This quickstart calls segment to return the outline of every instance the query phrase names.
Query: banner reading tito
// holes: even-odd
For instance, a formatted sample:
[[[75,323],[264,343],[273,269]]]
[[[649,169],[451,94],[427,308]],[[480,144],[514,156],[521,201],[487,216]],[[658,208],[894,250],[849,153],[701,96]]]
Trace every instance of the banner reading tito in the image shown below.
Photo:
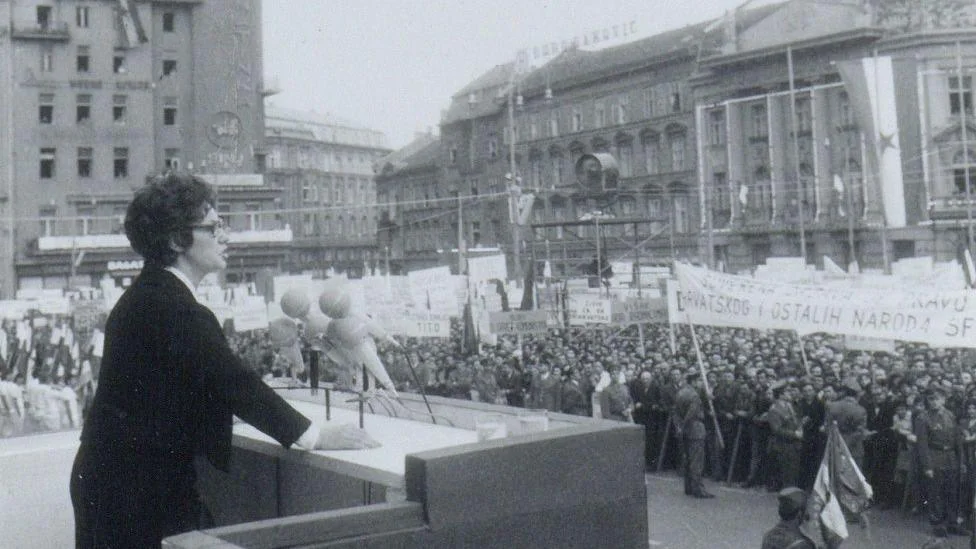
[[[795,330],[802,334],[820,332],[929,343],[934,346],[976,348],[976,292],[962,290],[946,292],[860,288],[833,288],[771,282],[713,272],[685,264],[676,263],[678,285],[670,283],[668,287],[669,322],[746,328]]]

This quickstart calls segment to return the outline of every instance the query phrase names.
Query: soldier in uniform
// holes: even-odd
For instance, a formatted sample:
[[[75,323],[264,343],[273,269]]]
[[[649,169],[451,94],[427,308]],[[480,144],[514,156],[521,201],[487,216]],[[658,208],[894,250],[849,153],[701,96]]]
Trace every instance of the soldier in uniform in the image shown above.
[[[704,416],[704,406],[700,392],[702,388],[702,381],[699,373],[695,372],[686,375],[686,380],[676,396],[672,417],[675,430],[683,444],[682,460],[684,480],[685,494],[697,498],[712,498],[715,496],[705,490],[702,479],[702,475],[704,467],[706,430],[703,422]]]
[[[928,409],[917,421],[915,427],[917,457],[923,480],[927,485],[929,520],[933,527],[933,534],[942,538],[949,533],[960,535],[968,534],[956,521],[959,509],[958,493],[959,489],[959,475],[963,446],[954,414],[946,408],[946,392],[942,387],[933,386],[927,395]]]
[[[764,534],[761,549],[816,549],[814,542],[804,535],[799,526],[803,522],[806,503],[806,495],[804,491],[796,487],[783,488],[778,494],[778,513],[781,521],[773,528]]]
[[[784,487],[794,486],[798,483],[803,439],[803,423],[794,406],[794,389],[784,383],[773,388],[774,402],[766,415],[770,430],[770,436],[768,448],[768,456],[770,464],[770,476],[767,480],[767,485],[770,491],[777,491]]]
[[[842,397],[838,400],[826,404],[826,426],[835,421],[838,425],[838,429],[847,446],[856,464],[863,470],[864,464],[864,442],[867,431],[867,411],[857,400],[860,391],[853,379],[837,387]]]

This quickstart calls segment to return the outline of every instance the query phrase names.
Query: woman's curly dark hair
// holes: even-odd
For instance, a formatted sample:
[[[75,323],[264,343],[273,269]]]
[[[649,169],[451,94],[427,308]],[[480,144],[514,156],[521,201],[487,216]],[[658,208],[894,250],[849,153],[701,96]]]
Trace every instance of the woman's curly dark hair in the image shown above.
[[[168,173],[151,179],[144,187],[137,190],[133,199],[128,207],[124,224],[125,232],[133,249],[143,257],[145,264],[162,267],[174,265],[178,253],[170,247],[171,242],[185,248],[193,244],[192,225],[201,221],[205,216],[208,208],[215,204],[216,195],[211,186],[203,180],[188,174]]]

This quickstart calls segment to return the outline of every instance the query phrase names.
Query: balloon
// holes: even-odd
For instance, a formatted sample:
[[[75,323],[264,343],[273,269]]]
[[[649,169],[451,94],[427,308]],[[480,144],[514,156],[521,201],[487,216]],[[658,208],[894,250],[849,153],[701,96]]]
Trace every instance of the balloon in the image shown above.
[[[310,300],[305,291],[299,288],[291,288],[282,295],[280,299],[280,306],[285,315],[291,318],[298,319],[305,317],[308,313],[311,305]]]
[[[334,278],[326,281],[319,299],[319,307],[324,314],[334,319],[339,319],[347,316],[351,307],[351,299],[348,290],[345,285],[345,282],[339,279]]]
[[[324,334],[327,332],[328,327],[332,321],[330,318],[322,314],[310,310],[308,315],[303,319],[305,323],[305,332],[307,337],[313,337]]]

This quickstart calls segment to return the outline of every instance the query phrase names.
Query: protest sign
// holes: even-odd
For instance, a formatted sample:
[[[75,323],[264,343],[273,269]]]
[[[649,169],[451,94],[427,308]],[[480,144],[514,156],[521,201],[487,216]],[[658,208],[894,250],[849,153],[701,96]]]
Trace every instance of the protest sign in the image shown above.
[[[489,312],[489,328],[491,333],[496,334],[531,334],[536,333],[545,334],[548,330],[548,315],[547,311],[541,310],[535,310],[531,311]]]
[[[611,321],[611,301],[602,298],[579,295],[571,295],[568,299],[568,305],[569,321],[571,325],[598,324],[609,324]]]
[[[668,321],[666,300],[662,298],[632,298],[621,301],[612,301],[612,324],[625,325],[640,323],[664,323]]]
[[[679,283],[668,285],[668,309],[670,322],[762,329],[791,329],[803,334],[821,332],[927,343],[934,346],[955,347],[976,347],[976,294],[967,290],[945,291],[928,291],[906,288],[839,288],[816,285],[785,284],[713,272],[679,263],[675,265]]]

